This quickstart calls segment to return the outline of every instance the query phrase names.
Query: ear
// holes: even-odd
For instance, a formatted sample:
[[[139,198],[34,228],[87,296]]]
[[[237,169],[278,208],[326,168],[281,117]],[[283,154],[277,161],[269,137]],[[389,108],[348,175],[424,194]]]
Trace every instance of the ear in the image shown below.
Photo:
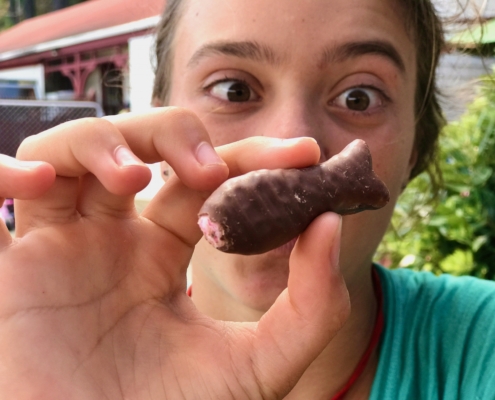
[[[155,97],[153,97],[151,104],[154,107],[163,107],[163,102],[159,99]]]
[[[160,162],[160,169],[162,178],[166,183],[169,178],[171,174],[172,171],[168,163],[164,161]]]

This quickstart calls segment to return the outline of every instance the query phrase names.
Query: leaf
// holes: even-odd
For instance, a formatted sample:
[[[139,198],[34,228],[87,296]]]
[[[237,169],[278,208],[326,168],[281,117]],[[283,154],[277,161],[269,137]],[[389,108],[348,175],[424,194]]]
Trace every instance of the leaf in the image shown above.
[[[391,228],[387,232],[377,254],[386,254],[392,267],[407,264],[409,268],[430,270],[435,273],[448,272],[455,274],[468,274],[495,279],[495,197],[495,73],[483,80],[483,87],[464,115],[444,128],[439,142],[438,161],[442,170],[445,185],[438,195],[438,202],[434,202],[430,177],[425,173],[421,174],[410,183],[398,200],[392,220]]]
[[[431,218],[429,222],[429,225],[435,227],[440,227],[446,225],[448,222],[448,217],[442,216],[435,216]]]
[[[463,275],[469,272],[473,267],[473,257],[471,251],[464,251],[457,249],[454,253],[446,257],[441,261],[440,266],[443,271],[455,275]]]
[[[477,168],[473,174],[472,178],[473,184],[477,186],[481,186],[485,184],[488,179],[493,175],[493,169],[487,166],[479,166],[481,167]]]
[[[488,236],[484,235],[485,236],[478,236],[473,242],[471,247],[473,251],[473,252],[477,252],[482,246],[488,242]]]

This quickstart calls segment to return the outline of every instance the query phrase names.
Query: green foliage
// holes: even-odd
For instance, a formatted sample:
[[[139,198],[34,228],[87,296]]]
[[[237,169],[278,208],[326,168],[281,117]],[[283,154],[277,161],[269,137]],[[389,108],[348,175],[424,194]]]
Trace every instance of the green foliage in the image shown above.
[[[9,1],[7,0],[0,0],[0,31],[8,28],[12,26],[13,25],[12,20],[8,17],[9,11]]]
[[[419,176],[409,185],[399,200],[392,221],[392,225],[378,251],[378,260],[386,265],[412,268],[419,270],[428,270],[438,273],[446,272],[456,275],[470,275],[495,280],[495,77],[490,77],[484,80],[480,95],[469,108],[468,112],[458,121],[450,124],[446,127],[440,141],[439,159],[444,181],[437,200],[433,200],[430,179],[426,173]]]
[[[14,25],[13,19],[9,16],[9,0],[0,0],[0,31],[7,29]],[[39,15],[45,14],[51,12],[53,9],[53,0],[35,0],[36,14]],[[19,8],[18,13],[19,20],[24,20],[23,13],[24,0],[20,0],[18,3]],[[69,0],[67,5],[71,6],[88,0]]]

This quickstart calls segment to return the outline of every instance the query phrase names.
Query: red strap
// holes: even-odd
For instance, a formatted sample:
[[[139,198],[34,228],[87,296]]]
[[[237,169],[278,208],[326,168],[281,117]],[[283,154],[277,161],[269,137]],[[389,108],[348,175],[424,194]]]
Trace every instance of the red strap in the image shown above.
[[[373,352],[379,343],[384,324],[383,305],[383,295],[380,281],[377,270],[373,267],[372,274],[378,309],[374,328],[368,347],[361,358],[350,378],[344,386],[331,400],[341,400],[345,396],[352,386],[360,376],[364,370]]]
[[[345,396],[352,386],[360,376],[364,370],[373,352],[379,343],[384,324],[383,305],[383,295],[380,281],[377,270],[373,267],[372,271],[372,275],[377,301],[377,315],[374,328],[368,347],[364,353],[348,381],[344,386],[331,400],[341,400]],[[187,290],[187,294],[190,298],[192,294],[192,284]]]

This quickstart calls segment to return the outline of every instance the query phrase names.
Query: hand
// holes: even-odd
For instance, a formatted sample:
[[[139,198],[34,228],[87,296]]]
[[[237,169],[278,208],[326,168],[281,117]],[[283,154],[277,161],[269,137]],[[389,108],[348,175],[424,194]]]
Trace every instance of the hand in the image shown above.
[[[254,138],[218,148],[219,159],[211,150],[209,137],[199,120],[188,111],[177,109],[161,109],[142,115],[129,114],[103,120],[81,120],[65,124],[24,141],[18,153],[19,159],[45,161],[35,171],[46,179],[37,189],[29,189],[27,176],[19,189],[13,184],[0,195],[38,198],[16,202],[17,237],[13,240],[8,232],[0,233],[0,399],[205,399],[282,398],[295,384],[305,369],[342,326],[350,311],[347,292],[334,259],[339,241],[339,218],[333,214],[326,214],[317,219],[300,238],[291,256],[289,285],[259,323],[240,324],[215,321],[199,313],[186,293],[186,270],[195,245],[201,235],[197,223],[197,213],[207,194],[228,177],[261,168],[300,167],[315,163],[319,156],[316,143],[309,138],[291,142],[265,138]],[[151,173],[140,160],[149,163],[166,160],[176,172],[140,216],[134,208],[133,195],[148,183]],[[0,178],[7,179],[10,168],[0,164]],[[328,245],[318,239],[323,236],[331,239]]]

